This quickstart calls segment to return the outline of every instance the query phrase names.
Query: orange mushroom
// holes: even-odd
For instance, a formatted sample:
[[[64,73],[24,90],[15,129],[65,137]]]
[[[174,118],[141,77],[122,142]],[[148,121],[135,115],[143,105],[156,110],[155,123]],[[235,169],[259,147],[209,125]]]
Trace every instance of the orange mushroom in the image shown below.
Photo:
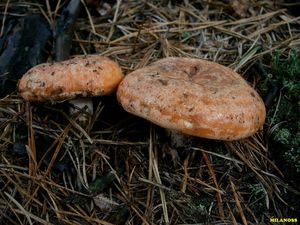
[[[115,62],[106,57],[95,55],[88,55],[84,56],[75,56],[68,60],[52,63],[46,63],[38,65],[30,69],[20,80],[18,84],[18,88],[19,92],[24,99],[31,102],[52,101],[58,101],[78,98],[72,102],[81,109],[86,105],[88,109],[86,111],[91,113],[93,111],[91,103],[92,102],[86,101],[85,97],[100,96],[109,94],[116,90],[117,86],[123,78],[123,74],[119,65]]]
[[[117,96],[120,103],[126,111],[146,119],[162,127],[195,136],[213,139],[224,140],[235,140],[247,137],[253,135],[257,130],[261,128],[265,120],[266,112],[264,104],[257,92],[238,74],[232,70],[222,65],[204,60],[189,58],[181,58],[169,57],[155,62],[150,65],[132,72],[125,77],[120,84],[117,91]]]
[[[77,97],[87,97],[105,95],[114,91],[121,80],[122,80],[123,76],[121,69],[117,63],[105,57],[96,55],[88,55],[84,56],[76,56],[68,60],[52,63],[39,64],[28,71],[21,79],[18,84],[18,89],[22,97],[27,101],[44,101],[51,100],[56,101],[69,99]]]

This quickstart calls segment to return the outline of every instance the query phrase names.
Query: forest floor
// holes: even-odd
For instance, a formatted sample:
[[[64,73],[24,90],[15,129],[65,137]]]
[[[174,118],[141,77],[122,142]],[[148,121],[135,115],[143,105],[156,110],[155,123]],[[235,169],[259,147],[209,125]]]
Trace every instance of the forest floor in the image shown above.
[[[229,67],[238,72],[265,99],[270,96],[267,118],[263,128],[253,136],[242,140],[229,142],[193,138],[189,145],[182,147],[173,147],[163,129],[147,121],[125,112],[119,104],[115,95],[93,98],[95,113],[89,117],[89,123],[82,127],[77,120],[79,115],[68,116],[66,102],[57,103],[49,102],[32,104],[24,101],[16,91],[0,99],[0,224],[195,224],[284,224],[279,220],[300,221],[299,157],[300,133],[297,129],[289,130],[294,124],[300,124],[298,116],[291,113],[299,111],[300,103],[298,92],[299,74],[300,55],[297,50],[300,46],[300,17],[292,10],[297,6],[266,0],[241,1],[229,0],[218,1],[202,0],[168,1],[140,0],[119,0],[113,1],[87,1],[75,23],[71,54],[98,54],[109,57],[119,63],[125,75],[158,59],[171,56],[207,59]],[[67,1],[33,1],[11,1],[0,3],[2,33],[8,19],[12,17],[22,17],[33,14],[43,16],[52,31]],[[48,61],[52,61],[55,53],[53,42],[49,42]],[[290,80],[275,74],[280,68],[284,71],[289,71]],[[279,151],[289,146],[297,146],[289,150],[290,156]],[[274,87],[272,80],[281,83]],[[282,123],[288,126],[280,130]],[[282,106],[283,101],[289,102]]]

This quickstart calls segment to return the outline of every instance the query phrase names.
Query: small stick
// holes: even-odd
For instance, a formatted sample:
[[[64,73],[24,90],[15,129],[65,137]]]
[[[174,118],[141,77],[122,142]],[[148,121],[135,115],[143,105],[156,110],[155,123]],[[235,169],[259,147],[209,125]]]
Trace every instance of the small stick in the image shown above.
[[[60,17],[57,22],[56,31],[56,41],[55,45],[56,55],[56,60],[58,61],[62,61],[68,59],[70,55],[70,52],[72,43],[73,31],[76,19],[77,19],[80,9],[81,0],[72,0],[68,5],[63,11],[61,16]]]

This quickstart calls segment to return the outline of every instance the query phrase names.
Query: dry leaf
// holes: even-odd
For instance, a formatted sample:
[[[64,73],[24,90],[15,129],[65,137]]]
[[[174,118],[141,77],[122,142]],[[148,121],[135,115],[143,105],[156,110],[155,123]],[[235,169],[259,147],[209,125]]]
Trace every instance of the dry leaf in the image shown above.
[[[105,211],[109,211],[113,210],[116,206],[119,206],[119,204],[111,199],[110,199],[106,197],[102,194],[100,194],[98,195],[93,197],[94,202],[96,206],[100,208],[101,210]]]
[[[247,0],[230,0],[230,4],[232,8],[235,12],[235,13],[241,17],[243,17],[243,18],[247,16],[247,11],[250,6],[250,4],[251,2]]]

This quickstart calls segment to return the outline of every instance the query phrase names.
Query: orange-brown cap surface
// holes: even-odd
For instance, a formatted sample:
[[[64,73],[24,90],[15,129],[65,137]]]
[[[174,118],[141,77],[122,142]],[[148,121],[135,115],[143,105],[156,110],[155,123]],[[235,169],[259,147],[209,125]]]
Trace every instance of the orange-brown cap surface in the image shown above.
[[[26,101],[31,101],[61,100],[70,99],[79,96],[83,97],[105,95],[114,91],[119,83],[123,79],[123,75],[120,66],[115,62],[105,57],[97,55],[88,55],[84,56],[76,56],[71,59],[65,61],[53,63],[52,64],[48,63],[38,65],[29,70],[21,79],[18,85],[18,89],[21,95]]]
[[[186,134],[213,139],[224,140],[235,140],[250,136],[263,126],[266,114],[264,103],[258,94],[239,74],[228,68],[216,63],[198,59],[186,58],[178,58],[170,57],[158,61],[141,69],[139,69],[127,75],[120,84],[118,88],[117,95],[119,101],[126,111],[149,120],[158,125],[166,128],[179,131]]]

